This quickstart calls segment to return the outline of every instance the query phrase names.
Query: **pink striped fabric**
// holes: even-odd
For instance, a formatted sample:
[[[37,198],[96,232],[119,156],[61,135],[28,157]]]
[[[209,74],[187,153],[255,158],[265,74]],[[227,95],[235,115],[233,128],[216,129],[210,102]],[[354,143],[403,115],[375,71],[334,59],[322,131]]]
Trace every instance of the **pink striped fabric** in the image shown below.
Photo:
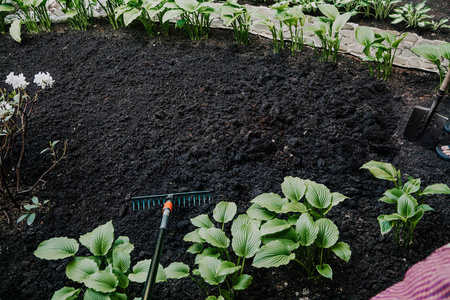
[[[436,250],[427,258],[411,267],[407,272],[403,280],[375,296],[370,300],[437,300],[450,299],[450,244],[448,244]]]

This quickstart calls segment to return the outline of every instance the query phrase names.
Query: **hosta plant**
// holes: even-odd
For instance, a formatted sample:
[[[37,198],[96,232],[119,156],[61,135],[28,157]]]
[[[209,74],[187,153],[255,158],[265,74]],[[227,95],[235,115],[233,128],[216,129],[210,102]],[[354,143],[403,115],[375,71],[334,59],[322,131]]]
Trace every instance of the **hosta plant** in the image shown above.
[[[313,31],[317,35],[320,40],[322,48],[322,61],[328,61],[331,56],[332,62],[336,62],[339,48],[342,38],[340,35],[340,31],[351,17],[352,13],[347,12],[347,13],[340,14],[337,8],[332,5],[328,4],[319,5],[319,9],[324,16],[315,18],[313,26],[307,28],[308,31]]]
[[[383,19],[387,18],[396,5],[396,4],[401,3],[401,0],[362,0],[361,3],[361,8],[363,12],[365,17],[369,17],[373,16],[376,19]]]
[[[6,32],[6,30],[5,17],[9,14],[15,11],[15,10],[14,6],[10,3],[6,2],[6,0],[0,0],[0,34]]]
[[[17,42],[21,42],[21,25],[25,24],[30,33],[40,33],[44,31],[51,31],[51,22],[46,5],[48,0],[12,0],[19,6],[19,10],[17,12],[19,19],[14,20],[10,28],[10,34]],[[0,13],[5,7],[4,5],[0,5]]]
[[[255,23],[257,24],[261,24],[266,26],[271,33],[272,35],[273,51],[276,53],[280,53],[281,49],[285,48],[284,47],[284,39],[282,27],[277,27],[277,26],[267,14],[262,13],[258,13],[257,16],[261,19]]]
[[[185,236],[183,240],[194,243],[187,251],[196,255],[195,260],[195,264],[199,267],[191,271],[188,266],[182,263],[173,263],[170,267],[177,270],[178,278],[189,277],[200,286],[200,287],[208,296],[212,293],[207,285],[216,286],[220,297],[211,295],[208,299],[234,299],[237,295],[238,291],[246,289],[252,283],[252,277],[244,272],[245,266],[250,265],[246,262],[254,257],[260,248],[261,243],[259,226],[260,222],[252,219],[246,215],[241,215],[235,218],[237,208],[235,203],[222,201],[217,204],[213,212],[213,219],[215,223],[211,220],[207,214],[203,214],[191,219],[191,223],[197,228]],[[288,262],[289,257],[280,251],[278,258],[279,263]],[[226,234],[231,231],[231,240]],[[231,224],[231,228],[227,225]]]
[[[440,78],[440,83],[441,85],[446,74],[449,70],[449,66],[445,66],[443,63],[444,59],[450,60],[450,43],[444,43],[439,45],[427,44],[423,44],[412,47],[411,51],[435,64],[438,69]]]
[[[245,6],[238,4],[236,0],[229,0],[221,6],[221,11],[222,19],[226,26],[232,26],[234,32],[234,36],[235,40],[238,44],[249,45],[249,29],[253,22],[252,18],[259,9],[255,8],[249,11]]]
[[[291,0],[292,3],[295,4],[301,5],[304,12],[309,13],[316,13],[316,12],[318,9],[319,5],[321,5],[327,3],[323,0]]]
[[[123,18],[124,24],[126,26],[130,25],[136,19],[140,21],[144,27],[146,32],[150,36],[154,36],[157,34],[157,30],[153,12],[157,13],[148,6],[148,2],[144,0],[131,0],[115,8],[115,16],[116,20]]]
[[[281,263],[286,264],[292,259],[302,266],[308,272],[308,278],[317,282],[321,277],[332,278],[333,274],[331,266],[327,262],[332,253],[346,262],[351,258],[350,246],[344,242],[339,242],[339,231],[336,225],[329,219],[324,216],[335,206],[344,201],[347,197],[339,193],[333,193],[325,186],[312,181],[293,177],[286,177],[281,186],[284,198],[274,193],[261,194],[251,201],[253,205],[247,210],[247,214],[252,218],[262,223],[260,230],[261,239],[264,245],[257,252],[253,261],[253,266],[260,268],[265,268],[277,266]]]
[[[395,206],[395,212],[388,215],[379,215],[378,221],[382,235],[389,233],[392,230],[394,230],[394,236],[399,246],[407,248],[412,243],[414,230],[419,222],[422,218],[425,212],[433,210],[425,201],[426,197],[431,194],[450,194],[450,188],[445,184],[440,183],[431,185],[422,190],[421,187],[421,180],[407,176],[407,181],[403,184],[401,171],[396,169],[392,164],[375,161],[370,161],[362,166],[361,168],[369,170],[376,178],[393,182],[394,188],[387,190],[379,200]]]
[[[93,17],[93,11],[92,7],[95,3],[88,0],[56,0],[61,7],[62,10],[68,18],[68,22],[71,28],[79,30],[86,30],[92,25]]]
[[[396,53],[399,45],[408,33],[403,34],[397,38],[395,35],[389,32],[383,31],[379,33],[375,33],[369,27],[359,26],[355,31],[355,38],[364,47],[363,52],[366,56],[364,59],[369,69],[371,75],[385,80],[390,76]]]
[[[17,223],[19,223],[23,221],[23,220],[27,220],[27,225],[31,226],[35,219],[36,215],[36,213],[45,213],[50,209],[47,205],[50,200],[45,200],[41,203],[40,201],[39,203],[38,197],[33,197],[32,200],[31,204],[27,204],[23,205],[24,210],[22,215],[17,219]]]
[[[125,25],[123,23],[123,18],[121,17],[116,18],[115,11],[116,8],[123,4],[124,0],[93,0],[93,2],[95,2],[99,4],[102,8],[106,14],[107,19],[108,21],[112,26],[114,30]]]
[[[80,236],[79,243],[75,239],[64,237],[56,237],[42,242],[34,253],[36,257],[47,260],[57,260],[71,257],[72,259],[68,264],[65,271],[67,277],[71,280],[84,285],[84,288],[64,287],[54,292],[52,299],[83,299],[87,300],[104,299],[133,299],[134,294],[129,288],[129,281],[141,283],[146,282],[151,260],[144,260],[137,262],[131,269],[131,253],[134,249],[134,245],[130,243],[129,238],[125,236],[120,236],[114,240],[114,228],[111,220],[105,224],[98,227],[91,232]],[[166,274],[172,275],[170,268],[167,273],[160,264],[159,267],[156,282],[162,282],[169,278]],[[91,255],[82,257],[76,255],[80,247],[80,243],[87,248]]]
[[[397,24],[402,22],[406,22],[406,27],[410,27],[414,28],[418,27],[426,27],[428,23],[428,19],[433,17],[426,14],[432,10],[426,6],[426,2],[424,1],[415,6],[411,3],[408,3],[400,7],[395,9],[393,14],[388,16],[393,19],[392,24]]]

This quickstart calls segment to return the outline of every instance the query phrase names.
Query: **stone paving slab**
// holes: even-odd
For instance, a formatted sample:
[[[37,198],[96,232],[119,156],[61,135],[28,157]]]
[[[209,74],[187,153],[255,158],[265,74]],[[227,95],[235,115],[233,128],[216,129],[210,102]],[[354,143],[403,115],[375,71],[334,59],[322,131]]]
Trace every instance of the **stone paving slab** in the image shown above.
[[[431,44],[438,45],[449,41],[431,40],[425,39],[414,33],[410,33],[399,45],[394,62],[394,65],[401,67],[422,70],[432,72],[438,72],[437,67],[425,59],[413,53],[409,48],[422,44]],[[349,54],[362,59],[366,56],[362,52],[364,47],[357,42],[355,38],[355,30],[360,25],[348,22],[341,31],[342,39],[340,46],[340,52]],[[67,18],[60,8],[58,3],[54,0],[50,0],[48,3],[52,21],[58,23],[67,21]],[[272,39],[272,35],[266,26],[258,23],[259,19],[255,16],[254,21],[255,24],[250,27],[250,33]],[[304,36],[306,40],[304,44],[314,43],[315,47],[320,47],[320,41],[316,35],[312,32],[305,32]],[[211,26],[212,28],[233,29],[230,27],[226,27],[221,19],[219,14],[215,14]],[[273,16],[273,10],[267,7],[258,7],[260,13],[263,13],[270,17],[276,25],[278,22]],[[94,17],[106,17],[105,13],[99,4],[94,5]],[[313,17],[307,15],[307,20],[305,27],[313,25]],[[283,31],[286,40],[290,40],[288,28]],[[397,36],[402,34],[397,31],[389,31]],[[379,32],[383,30],[375,28],[371,28],[375,32]],[[256,7],[245,5],[249,10]],[[449,65],[449,61],[445,60],[443,65]],[[223,4],[216,3],[216,7]]]

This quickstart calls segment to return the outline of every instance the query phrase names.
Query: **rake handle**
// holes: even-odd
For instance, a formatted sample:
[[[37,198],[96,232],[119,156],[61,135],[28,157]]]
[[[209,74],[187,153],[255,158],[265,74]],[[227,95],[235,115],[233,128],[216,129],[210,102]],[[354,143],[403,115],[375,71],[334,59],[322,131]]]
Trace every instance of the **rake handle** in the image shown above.
[[[152,260],[144,289],[142,296],[142,300],[151,300],[157,275],[161,253],[162,251],[165,235],[167,228],[169,217],[172,211],[173,205],[171,201],[167,201],[163,208],[163,214],[162,218],[158,237],[155,252]]]

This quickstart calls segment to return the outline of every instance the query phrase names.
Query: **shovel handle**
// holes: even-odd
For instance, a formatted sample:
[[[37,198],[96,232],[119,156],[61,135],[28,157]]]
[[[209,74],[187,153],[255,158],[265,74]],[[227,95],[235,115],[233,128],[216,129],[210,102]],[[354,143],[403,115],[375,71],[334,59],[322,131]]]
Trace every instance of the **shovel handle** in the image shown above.
[[[438,91],[435,99],[431,107],[427,116],[423,127],[420,136],[423,133],[430,122],[435,112],[441,101],[444,97],[447,90],[450,84],[450,70],[446,75]]]
[[[444,79],[438,92],[438,96],[440,91],[441,93],[442,91],[442,97],[443,97],[446,91],[450,85],[450,70],[449,70],[446,75]]]

